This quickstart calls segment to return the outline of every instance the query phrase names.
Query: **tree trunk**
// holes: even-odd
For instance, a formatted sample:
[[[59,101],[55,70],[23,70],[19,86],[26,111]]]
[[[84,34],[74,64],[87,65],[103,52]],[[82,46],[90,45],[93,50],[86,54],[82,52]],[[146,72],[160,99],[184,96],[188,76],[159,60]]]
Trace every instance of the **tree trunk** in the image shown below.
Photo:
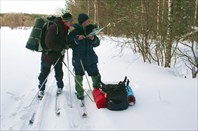
[[[156,58],[158,65],[160,65],[160,59],[159,61],[160,57],[160,47],[161,40],[160,36],[161,38],[160,33],[160,15],[161,5],[160,7],[161,3],[160,0],[158,0],[157,16],[157,39],[155,52]]]
[[[166,8],[165,6],[166,2],[166,0],[162,0],[162,7],[161,22],[161,26],[160,30],[161,34],[160,40],[161,50],[161,65],[163,66],[165,62],[164,63],[165,59],[165,44],[164,46],[165,42],[163,40],[165,36],[163,35],[163,31],[162,31],[164,27],[163,24],[164,26],[164,20],[165,14],[164,16]]]
[[[194,73],[194,77],[193,77],[194,79],[197,75],[197,79],[198,77],[197,73],[198,75],[198,44],[196,44],[195,47],[195,61],[196,65],[195,70],[196,73]],[[196,24],[197,18],[198,4],[198,0],[195,0],[195,8],[194,21],[194,27],[193,25],[194,29]]]
[[[88,8],[87,11],[88,9],[87,13],[89,17],[90,15],[90,2],[91,1],[87,0],[87,7]]]
[[[97,0],[94,0],[94,23],[97,23]]]
[[[194,21],[194,26],[195,28],[197,17],[198,5],[198,0],[195,0],[195,8]]]
[[[172,38],[172,34],[171,32],[173,31],[171,31],[172,29],[172,0],[168,0],[168,23],[167,34],[166,43],[165,58],[165,67],[170,67],[171,61],[171,54],[172,44],[172,40],[171,36]]]

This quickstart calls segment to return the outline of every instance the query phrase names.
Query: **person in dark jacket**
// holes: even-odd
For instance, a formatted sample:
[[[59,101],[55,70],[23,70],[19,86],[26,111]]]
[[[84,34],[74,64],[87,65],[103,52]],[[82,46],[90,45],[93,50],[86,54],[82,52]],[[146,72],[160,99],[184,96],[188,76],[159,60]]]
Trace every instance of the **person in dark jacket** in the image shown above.
[[[97,64],[98,62],[98,57],[95,52],[93,48],[99,46],[100,42],[99,38],[96,35],[88,37],[89,38],[85,37],[90,33],[92,32],[96,25],[90,24],[89,16],[87,14],[81,13],[78,17],[78,24],[73,25],[74,29],[69,34],[69,39],[71,43],[71,47],[73,52],[72,57],[72,63],[74,67],[75,75],[75,86],[77,98],[82,100],[84,99],[83,80],[83,76],[85,73],[86,70],[89,76],[91,76],[93,84],[93,88],[99,88],[100,84],[100,81],[101,77],[98,68]]]
[[[54,23],[49,26],[46,32],[45,39],[45,44],[47,48],[46,50],[42,52],[41,61],[41,70],[40,74],[38,78],[39,79],[39,83],[38,87],[40,91],[39,90],[38,97],[41,98],[42,98],[44,94],[46,82],[47,82],[47,76],[49,75],[52,64],[54,67],[55,72],[55,76],[57,83],[57,94],[59,94],[61,93],[64,86],[63,79],[62,81],[63,77],[62,62],[64,57],[64,53],[66,46],[66,41],[68,33],[69,28],[72,24],[72,16],[70,13],[66,13],[61,17],[57,17],[54,21]]]

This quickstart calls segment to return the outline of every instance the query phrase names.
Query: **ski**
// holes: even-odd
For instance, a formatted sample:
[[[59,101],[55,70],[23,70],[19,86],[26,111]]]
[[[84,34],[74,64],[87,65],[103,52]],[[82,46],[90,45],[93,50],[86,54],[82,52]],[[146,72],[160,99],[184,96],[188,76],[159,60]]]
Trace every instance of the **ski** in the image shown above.
[[[60,103],[59,101],[60,97],[59,99],[60,96],[61,95],[56,93],[55,107],[55,111],[56,115],[58,115],[59,116],[61,112]]]
[[[82,118],[86,118],[87,116],[87,112],[86,107],[84,101],[85,100],[80,100],[80,104],[81,114]]]
[[[87,116],[87,112],[85,104],[84,99],[80,99],[77,97],[76,99],[77,109],[79,113],[82,118],[86,118]],[[75,94],[76,95],[77,95],[76,91]]]
[[[29,124],[33,125],[32,124],[34,123],[36,114],[38,110],[40,103],[43,97],[39,97],[41,98],[37,98],[35,99],[37,102],[35,106],[34,110],[29,121]]]

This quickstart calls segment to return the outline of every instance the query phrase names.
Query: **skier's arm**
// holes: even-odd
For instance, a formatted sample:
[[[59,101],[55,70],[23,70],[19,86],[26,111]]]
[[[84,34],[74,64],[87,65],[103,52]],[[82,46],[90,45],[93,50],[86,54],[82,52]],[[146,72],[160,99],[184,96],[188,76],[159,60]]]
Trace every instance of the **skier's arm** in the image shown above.
[[[67,47],[72,48],[74,48],[76,45],[74,40],[75,38],[75,34],[76,34],[74,30],[70,32],[67,38]]]
[[[98,37],[96,36],[95,35],[93,40],[91,40],[91,45],[92,43],[93,47],[96,47],[100,45],[100,41]]]

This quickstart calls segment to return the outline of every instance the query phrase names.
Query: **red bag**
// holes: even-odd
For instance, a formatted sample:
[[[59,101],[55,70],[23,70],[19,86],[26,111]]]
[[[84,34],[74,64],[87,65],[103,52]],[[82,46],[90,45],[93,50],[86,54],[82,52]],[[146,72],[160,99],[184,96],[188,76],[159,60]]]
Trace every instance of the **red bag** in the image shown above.
[[[92,93],[93,93],[94,100],[98,109],[102,108],[106,108],[107,106],[107,101],[105,97],[104,98],[104,94],[100,91],[100,89],[95,88]]]

